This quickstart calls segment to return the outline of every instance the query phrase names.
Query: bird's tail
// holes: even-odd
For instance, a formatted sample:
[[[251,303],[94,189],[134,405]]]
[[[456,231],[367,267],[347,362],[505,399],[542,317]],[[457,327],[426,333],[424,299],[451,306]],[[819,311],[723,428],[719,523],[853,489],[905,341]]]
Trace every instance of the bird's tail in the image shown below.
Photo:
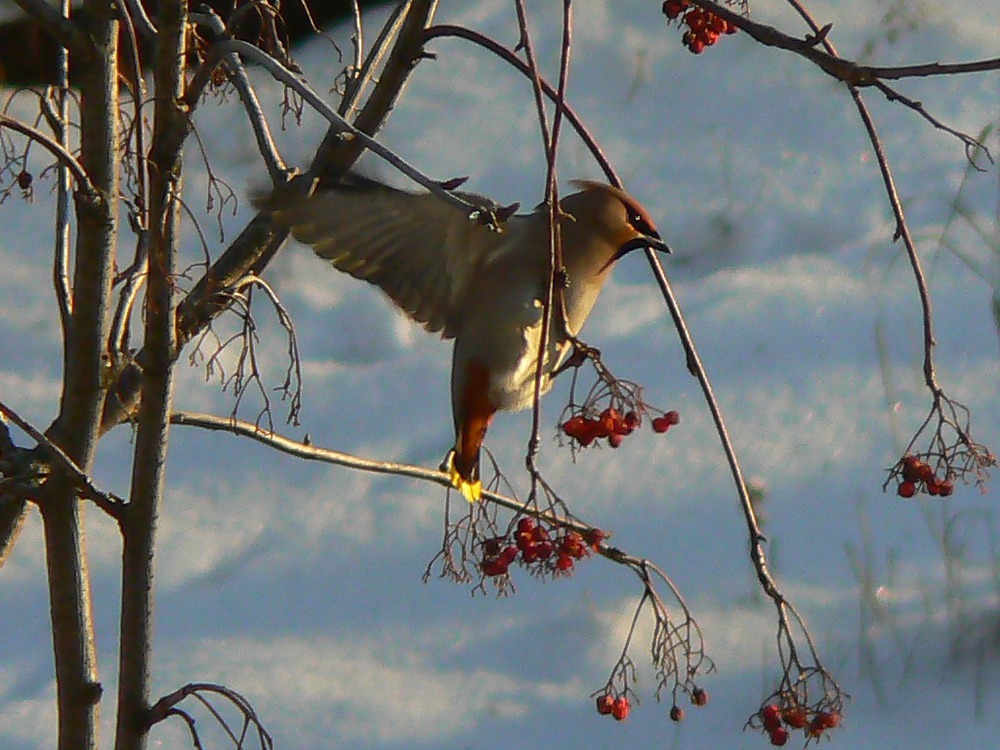
[[[448,470],[452,484],[470,503],[478,501],[481,497],[482,491],[482,485],[479,475],[479,452],[478,447],[472,457],[466,456],[459,453],[460,444],[451,452],[448,463]]]
[[[456,413],[456,443],[450,457],[448,467],[452,484],[470,502],[476,502],[481,498],[482,486],[479,474],[481,449],[490,423],[497,408],[489,399],[490,371],[477,361],[470,361],[467,365],[457,399],[453,396]]]

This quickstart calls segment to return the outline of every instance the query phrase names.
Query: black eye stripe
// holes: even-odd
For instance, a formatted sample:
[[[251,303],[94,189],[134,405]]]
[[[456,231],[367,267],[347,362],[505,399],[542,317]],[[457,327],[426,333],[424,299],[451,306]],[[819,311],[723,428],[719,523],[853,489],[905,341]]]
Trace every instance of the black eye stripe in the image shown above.
[[[646,234],[656,233],[652,226],[646,218],[640,214],[631,214],[629,217],[629,222],[636,230]]]

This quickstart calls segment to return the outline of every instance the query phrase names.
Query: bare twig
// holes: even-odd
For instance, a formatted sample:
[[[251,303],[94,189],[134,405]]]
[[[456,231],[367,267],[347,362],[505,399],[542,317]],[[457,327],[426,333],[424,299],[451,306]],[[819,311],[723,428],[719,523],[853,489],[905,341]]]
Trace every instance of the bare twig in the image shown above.
[[[78,190],[91,194],[96,192],[94,185],[81,165],[71,153],[61,144],[37,129],[27,125],[5,114],[0,113],[0,129],[5,128],[19,132],[47,149],[62,164],[70,171],[76,181]]]
[[[229,71],[230,76],[243,103],[258,146],[258,150],[263,158],[273,185],[283,183],[288,172],[288,167],[281,157],[255,91],[238,54],[232,53],[224,56],[223,61]],[[207,8],[205,13],[191,14],[191,20],[205,25],[221,38],[227,32],[222,19],[211,8]]]
[[[348,121],[353,121],[357,111],[357,104],[367,83],[373,79],[376,71],[391,48],[391,43],[400,30],[408,3],[402,2],[397,5],[381,28],[367,55],[359,66],[348,74],[344,94],[337,111]],[[361,25],[359,17],[355,22],[359,30]]]
[[[130,75],[125,77],[131,89],[134,117],[127,144],[135,160],[135,195],[129,216],[131,227],[136,236],[136,246],[131,265],[117,277],[125,281],[118,293],[118,299],[112,321],[109,350],[118,353],[126,352],[128,348],[128,332],[133,304],[145,279],[148,244],[147,210],[149,205],[148,176],[143,107],[146,98],[145,86],[132,14],[136,14],[137,9],[130,6],[129,13],[122,9],[121,16],[127,32],[122,36],[127,44],[127,59]],[[140,5],[138,13],[145,14]]]
[[[530,79],[531,73],[529,66],[518,58],[515,54],[495,41],[474,30],[455,25],[443,24],[429,27],[424,34],[426,42],[434,39],[452,37],[469,41],[485,49],[506,62]],[[594,137],[589,132],[581,119],[564,98],[559,106],[567,120],[572,126],[586,146],[603,172],[609,176],[614,174],[613,168]],[[544,93],[553,103],[560,102],[558,92],[543,77],[539,82]]]
[[[58,310],[60,315],[61,331],[66,332],[72,311],[71,301],[72,297],[69,281],[70,229],[70,177],[68,165],[59,159],[57,173],[56,219],[52,275]],[[70,151],[68,94],[69,82],[69,60],[66,48],[59,45],[57,53],[57,79],[54,86],[49,87],[45,101],[55,99],[57,109],[49,119],[56,140],[66,154]],[[60,14],[68,18],[70,10],[69,0],[62,0]]]
[[[53,36],[64,46],[84,54],[91,52],[88,36],[78,25],[60,12],[45,0],[13,0],[17,5],[30,16],[36,19],[45,29],[47,33]]]
[[[552,312],[556,305],[560,312],[560,327],[565,330],[567,326],[562,302],[563,296],[558,280],[563,272],[558,184],[556,170],[559,136],[562,121],[572,42],[572,25],[571,0],[564,0],[559,82],[556,94],[556,107],[550,131],[547,119],[540,73],[534,53],[523,0],[516,0],[515,4],[520,32],[519,48],[523,49],[526,57],[547,164],[545,195],[549,211],[549,276],[543,307],[538,351],[535,369],[531,432],[526,455],[526,463],[532,479],[531,497],[535,496],[540,477],[536,464],[540,441],[540,403],[545,362],[549,355],[549,340],[551,336]]]
[[[54,459],[58,468],[69,475],[81,494],[92,501],[110,515],[117,517],[125,501],[121,498],[98,488],[89,476],[63,449],[21,416],[8,405],[0,401],[0,415],[13,423],[28,435]]]
[[[489,208],[472,204],[440,186],[442,181],[429,178],[387,147],[376,141],[345,120],[295,74],[272,57],[253,45],[239,40],[225,40],[216,45],[201,70],[211,69],[225,55],[239,53],[265,67],[274,77],[295,91],[344,137],[349,140],[357,140],[401,172],[447,203],[468,214],[492,213]],[[499,227],[501,222],[493,215],[487,222],[495,227]]]
[[[186,711],[177,706],[188,697],[193,697],[205,707],[237,748],[247,748],[246,744],[248,731],[252,730],[256,733],[259,746],[263,750],[272,750],[273,741],[248,699],[234,690],[225,686],[211,683],[190,683],[159,699],[147,712],[144,724],[146,729],[173,716],[180,716],[187,725],[196,748],[202,747],[193,717]],[[207,695],[215,695],[224,699],[234,706],[242,717],[242,726],[238,735],[220,712],[208,699]]]
[[[974,62],[942,65],[938,63],[897,67],[864,66],[840,57],[827,39],[832,25],[820,27],[797,0],[787,1],[809,25],[813,33],[804,39],[794,38],[770,26],[756,22],[714,0],[691,0],[692,3],[708,10],[735,25],[761,44],[786,50],[807,58],[829,75],[845,83],[854,90],[860,87],[875,86],[891,101],[899,101],[939,129],[956,137],[966,145],[967,155],[981,150],[992,160],[985,146],[970,136],[947,126],[927,112],[920,103],[901,94],[883,82],[883,79],[897,79],[1000,70],[1000,58]]]

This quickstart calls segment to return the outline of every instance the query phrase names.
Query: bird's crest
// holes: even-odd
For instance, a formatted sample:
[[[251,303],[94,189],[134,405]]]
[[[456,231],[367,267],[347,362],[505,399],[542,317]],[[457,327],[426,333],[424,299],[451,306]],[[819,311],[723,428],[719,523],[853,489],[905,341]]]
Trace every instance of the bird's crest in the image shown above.
[[[626,209],[629,222],[635,230],[644,235],[659,237],[653,220],[644,207],[622,189],[609,184],[590,180],[574,180],[570,183],[584,191],[598,191],[607,193],[618,199]]]

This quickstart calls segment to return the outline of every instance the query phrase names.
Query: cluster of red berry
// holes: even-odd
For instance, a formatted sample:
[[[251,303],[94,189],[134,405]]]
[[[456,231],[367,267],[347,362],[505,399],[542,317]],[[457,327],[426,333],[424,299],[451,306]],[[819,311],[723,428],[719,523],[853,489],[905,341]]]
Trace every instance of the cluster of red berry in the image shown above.
[[[520,556],[523,563],[528,564],[551,561],[555,572],[567,574],[574,568],[574,561],[587,556],[592,548],[596,551],[606,536],[600,529],[588,529],[585,535],[571,530],[553,536],[548,529],[540,525],[531,517],[523,517],[517,522],[514,543],[509,543],[507,537],[498,537],[487,540],[483,546],[484,557],[480,567],[485,576],[499,576],[507,574],[510,565]]]
[[[922,484],[928,495],[947,497],[953,493],[954,485],[951,479],[938,479],[934,471],[929,464],[912,455],[905,455],[901,461],[899,473],[902,479],[896,491],[901,498],[913,498]]]
[[[703,8],[695,6],[690,0],[665,0],[662,6],[662,11],[667,18],[672,21],[684,16],[680,22],[688,27],[682,37],[682,42],[693,54],[700,54],[707,47],[714,45],[722,35],[735,34],[738,30],[738,26]]]
[[[768,734],[772,745],[779,746],[785,745],[789,736],[789,729],[799,729],[804,731],[808,739],[819,738],[825,731],[839,726],[841,718],[838,712],[831,710],[814,711],[810,716],[810,710],[800,705],[792,705],[783,709],[775,704],[766,704],[761,710],[759,714],[764,729]]]
[[[642,418],[638,412],[630,411],[623,416],[616,408],[610,407],[603,410],[597,418],[591,418],[580,414],[572,417],[561,425],[562,431],[581,446],[585,448],[600,438],[606,438],[612,448],[618,448],[625,437],[641,426]],[[652,429],[658,433],[666,433],[670,427],[679,423],[680,419],[678,412],[670,411],[651,420]]]
[[[628,698],[624,695],[615,698],[610,694],[604,694],[596,697],[596,702],[597,712],[601,715],[610,715],[618,721],[623,721],[627,718],[631,708]]]

